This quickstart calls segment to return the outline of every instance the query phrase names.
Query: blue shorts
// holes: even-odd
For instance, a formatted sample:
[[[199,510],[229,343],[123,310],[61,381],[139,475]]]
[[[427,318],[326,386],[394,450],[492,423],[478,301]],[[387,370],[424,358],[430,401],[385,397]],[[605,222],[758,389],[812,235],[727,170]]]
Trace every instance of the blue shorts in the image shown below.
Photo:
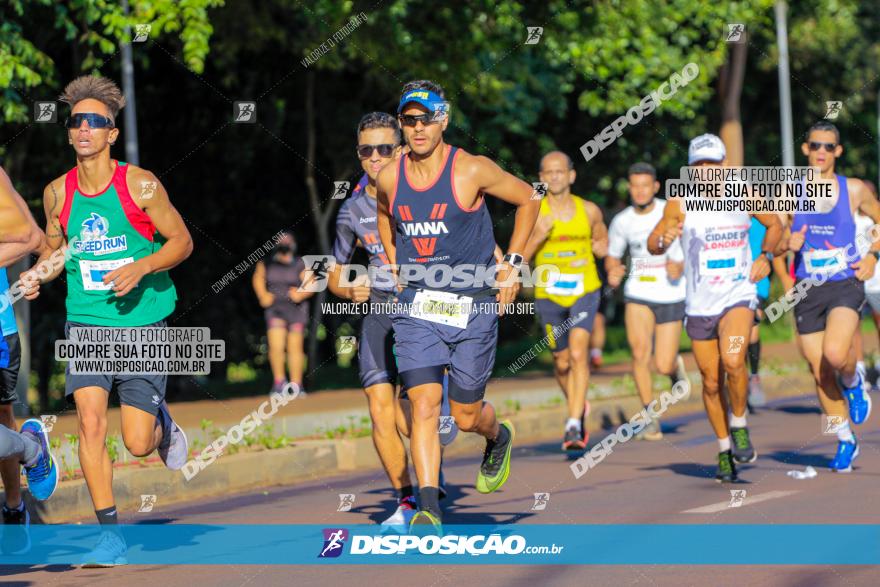
[[[602,289],[587,293],[580,298],[570,307],[565,307],[547,299],[536,299],[535,306],[552,352],[560,352],[566,350],[568,346],[568,333],[571,328],[581,328],[591,333],[595,317],[598,312],[599,303],[602,296]]]
[[[498,312],[487,311],[482,304],[494,302],[493,295],[474,298],[473,312],[469,315],[467,326],[463,329],[412,317],[408,313],[397,310],[391,316],[394,332],[396,359],[403,387],[408,389],[428,383],[442,384],[445,367],[449,370],[448,394],[451,401],[466,404],[471,404],[482,400],[494,365],[498,333]],[[410,305],[416,293],[415,289],[407,288],[397,296],[397,304]]]
[[[387,313],[372,313],[365,316],[362,321],[358,350],[359,374],[362,387],[366,388],[375,385],[385,383],[396,384],[398,373],[394,352],[394,342],[391,318]]]

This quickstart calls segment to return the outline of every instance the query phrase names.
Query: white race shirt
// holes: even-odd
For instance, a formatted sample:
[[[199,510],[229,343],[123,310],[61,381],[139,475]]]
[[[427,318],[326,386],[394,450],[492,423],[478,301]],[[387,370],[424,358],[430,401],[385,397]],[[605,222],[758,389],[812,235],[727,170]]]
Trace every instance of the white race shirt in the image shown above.
[[[749,280],[752,263],[749,236],[751,221],[748,213],[724,212],[688,212],[685,217],[681,239],[685,260],[685,274],[687,282],[686,311],[687,316],[716,316],[735,304],[746,301],[755,303],[757,295],[756,284]]]
[[[609,255],[621,260],[628,248],[632,267],[624,287],[625,298],[654,303],[676,303],[684,300],[686,294],[685,277],[675,281],[669,279],[666,269],[667,260],[680,262],[684,259],[678,238],[663,255],[651,255],[647,248],[647,238],[662,218],[666,201],[655,197],[653,209],[647,213],[638,213],[635,207],[629,206],[614,217],[609,228]]]
[[[856,242],[858,245],[858,251],[861,257],[866,256],[871,245],[871,241],[870,228],[875,224],[869,217],[862,214],[857,210],[854,217],[856,228]],[[869,280],[865,282],[865,288],[866,292],[875,293],[880,293],[880,265],[875,270],[874,276]],[[864,239],[859,239],[858,235],[864,235]]]

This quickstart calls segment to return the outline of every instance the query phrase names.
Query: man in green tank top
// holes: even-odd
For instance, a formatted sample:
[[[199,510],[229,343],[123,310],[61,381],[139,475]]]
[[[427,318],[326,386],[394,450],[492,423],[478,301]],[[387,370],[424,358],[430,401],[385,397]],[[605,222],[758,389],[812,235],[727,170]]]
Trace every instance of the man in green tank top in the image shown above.
[[[66,337],[72,328],[95,328],[165,327],[165,318],[174,310],[177,294],[167,271],[185,260],[192,253],[192,239],[179,213],[170,202],[167,192],[152,172],[111,159],[110,148],[120,137],[114,120],[126,101],[115,83],[103,77],[81,76],[67,86],[60,99],[72,107],[67,126],[68,138],[76,153],[76,167],[51,182],[44,191],[44,203],[47,219],[46,243],[40,251],[40,261],[48,260],[54,251],[67,247],[67,259],[63,266],[68,287]],[[103,533],[96,549],[82,560],[86,566],[110,566],[125,563],[125,543],[115,526],[118,518],[112,490],[112,465],[105,445],[109,392],[117,391],[121,405],[122,435],[127,449],[136,457],[145,457],[157,449],[168,469],[179,470],[187,459],[187,442],[182,430],[172,420],[165,401],[166,373],[115,374],[72,374],[69,362],[66,377],[66,395],[75,401],[79,420],[79,459]],[[33,299],[39,294],[39,285],[57,277],[63,271],[60,263],[51,264],[52,272],[39,274],[39,282],[30,285],[26,298]]]

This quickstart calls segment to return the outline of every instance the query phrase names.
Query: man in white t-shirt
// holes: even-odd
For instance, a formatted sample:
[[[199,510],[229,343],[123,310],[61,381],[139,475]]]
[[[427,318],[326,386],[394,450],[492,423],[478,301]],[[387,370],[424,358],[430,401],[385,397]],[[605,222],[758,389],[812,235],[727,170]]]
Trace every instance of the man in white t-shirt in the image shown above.
[[[684,257],[679,242],[675,241],[664,254],[652,255],[647,250],[647,237],[663,216],[666,201],[655,197],[660,188],[654,167],[647,163],[635,163],[628,170],[628,187],[632,204],[614,217],[609,229],[609,247],[605,262],[609,285],[617,288],[627,271],[622,261],[627,249],[631,260],[631,270],[624,286],[625,324],[628,341],[633,357],[633,372],[637,390],[643,404],[646,408],[653,399],[651,368],[652,346],[656,371],[669,376],[675,382],[686,377],[683,361],[678,353],[685,303]],[[658,440],[663,438],[659,419],[652,419],[642,432],[642,437],[647,440]]]
[[[656,254],[665,253],[678,238],[684,253],[686,286],[685,329],[692,342],[693,354],[701,374],[704,405],[719,446],[716,480],[725,484],[738,481],[735,463],[752,463],[758,456],[751,442],[746,418],[748,373],[745,362],[748,337],[754,322],[754,310],[757,305],[757,282],[769,275],[771,257],[779,250],[783,229],[779,218],[772,214],[753,214],[767,230],[761,245],[762,253],[753,260],[749,238],[752,214],[740,211],[685,211],[685,205],[673,199],[664,207],[662,219],[648,237],[648,250]],[[696,167],[727,166],[726,146],[717,135],[705,134],[691,140],[688,151],[688,165]],[[729,402],[722,392],[722,386],[728,390]]]

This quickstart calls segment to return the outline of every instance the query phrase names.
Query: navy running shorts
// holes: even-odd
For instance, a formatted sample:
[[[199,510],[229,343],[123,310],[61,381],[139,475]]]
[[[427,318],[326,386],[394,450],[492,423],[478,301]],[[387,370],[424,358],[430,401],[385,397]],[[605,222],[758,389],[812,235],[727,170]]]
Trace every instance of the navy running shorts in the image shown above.
[[[404,309],[413,302],[416,290],[408,287],[397,296],[396,306],[391,316],[394,334],[396,359],[403,387],[407,389],[430,383],[442,384],[445,367],[449,370],[448,394],[451,401],[466,404],[471,404],[482,400],[494,365],[498,333],[498,320],[497,307],[492,311],[495,296],[474,297],[472,310],[465,329],[413,317]]]
[[[535,299],[535,306],[545,334],[548,338],[550,348],[552,352],[560,352],[566,350],[568,346],[568,334],[571,328],[581,328],[591,333],[601,298],[601,289],[586,294],[580,298],[570,307],[564,307],[548,299]]]
[[[398,373],[394,350],[394,338],[391,317],[386,313],[372,313],[366,315],[362,321],[358,349],[359,377],[363,388],[384,383],[396,384]]]

